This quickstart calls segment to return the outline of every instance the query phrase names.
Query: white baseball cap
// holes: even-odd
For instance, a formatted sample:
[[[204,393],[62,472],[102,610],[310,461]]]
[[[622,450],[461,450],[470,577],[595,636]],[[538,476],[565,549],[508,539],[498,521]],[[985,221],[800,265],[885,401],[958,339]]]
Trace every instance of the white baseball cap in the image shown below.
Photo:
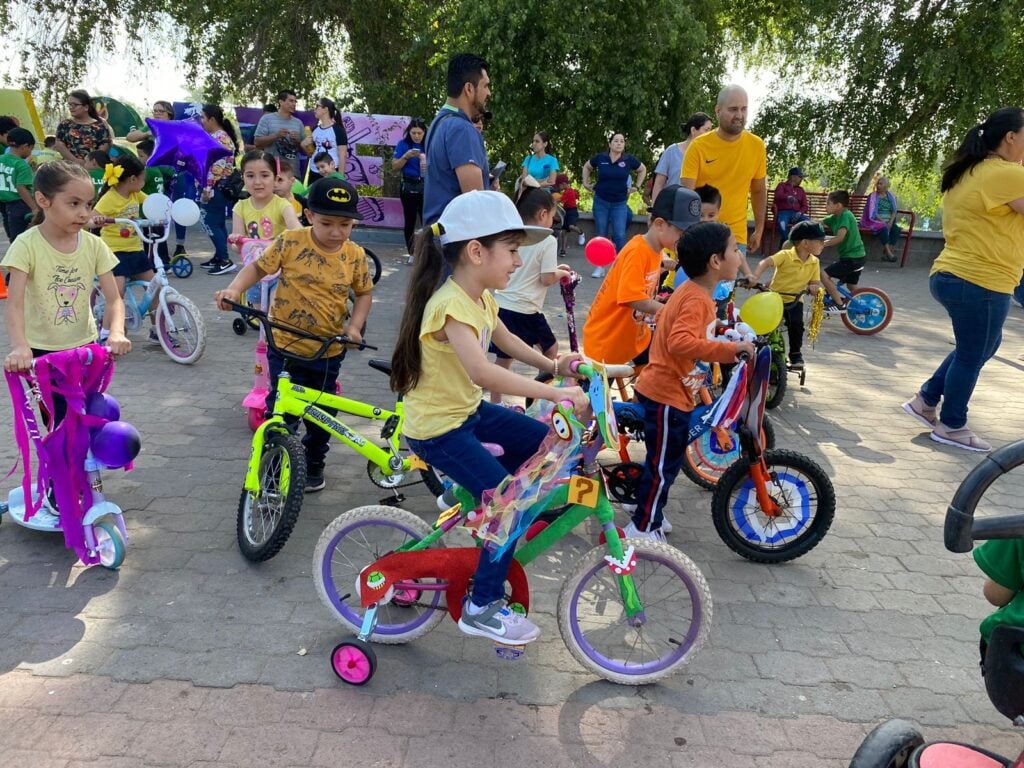
[[[523,245],[535,244],[552,234],[552,230],[544,227],[525,225],[513,202],[505,194],[494,191],[473,190],[455,197],[445,208],[438,222],[441,230],[440,239],[442,245],[473,240],[509,231],[520,231],[524,233]]]

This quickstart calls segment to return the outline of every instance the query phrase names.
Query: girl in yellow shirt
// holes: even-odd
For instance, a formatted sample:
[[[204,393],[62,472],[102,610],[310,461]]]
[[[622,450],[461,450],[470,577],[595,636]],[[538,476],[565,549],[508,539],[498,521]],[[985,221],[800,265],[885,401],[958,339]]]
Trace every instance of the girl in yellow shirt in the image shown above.
[[[490,362],[486,355],[491,341],[512,358],[556,375],[567,374],[575,354],[553,361],[512,334],[497,316],[497,305],[490,291],[506,288],[511,275],[521,264],[517,251],[521,244],[535,244],[552,233],[549,229],[525,225],[511,200],[499,192],[473,191],[456,197],[445,209],[436,225],[421,232],[416,242],[415,259],[398,340],[393,357],[392,388],[405,397],[406,420],[404,430],[411,448],[426,462],[444,472],[476,498],[495,487],[536,452],[547,433],[547,426],[522,414],[482,400],[482,387],[505,393],[554,401],[571,399],[579,410],[586,409],[589,400],[579,387],[558,388],[524,377]],[[512,545],[495,561],[483,550],[459,626],[464,633],[518,645],[538,639],[540,632],[534,623],[508,609],[504,599],[504,583],[515,551]],[[482,446],[483,442],[501,444],[505,454],[495,458]],[[445,263],[451,267],[451,276],[441,285]]]
[[[126,153],[105,166],[103,178],[104,184],[95,207],[96,213],[107,218],[142,218],[142,205],[147,196],[142,191],[145,181],[145,166],[135,155]],[[101,237],[118,259],[119,264],[113,271],[120,295],[124,295],[126,279],[150,280],[154,275],[152,264],[135,229],[116,223],[110,223],[102,227]]]

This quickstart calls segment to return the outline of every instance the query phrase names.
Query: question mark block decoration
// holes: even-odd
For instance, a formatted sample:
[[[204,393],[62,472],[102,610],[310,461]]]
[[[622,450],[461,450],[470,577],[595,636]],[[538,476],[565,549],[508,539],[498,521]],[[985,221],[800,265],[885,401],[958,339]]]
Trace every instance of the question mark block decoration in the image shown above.
[[[575,475],[570,478],[568,497],[567,500],[569,504],[578,505],[590,508],[596,508],[599,498],[599,487],[596,481],[584,476]]]

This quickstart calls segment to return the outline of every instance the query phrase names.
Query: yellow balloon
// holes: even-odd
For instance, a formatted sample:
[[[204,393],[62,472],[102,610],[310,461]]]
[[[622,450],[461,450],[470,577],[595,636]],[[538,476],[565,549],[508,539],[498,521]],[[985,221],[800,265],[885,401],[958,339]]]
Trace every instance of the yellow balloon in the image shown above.
[[[783,302],[781,297],[778,293],[770,292],[762,292],[751,297],[741,306],[740,315],[742,320],[752,327],[755,333],[759,335],[765,335],[777,328],[783,317]]]

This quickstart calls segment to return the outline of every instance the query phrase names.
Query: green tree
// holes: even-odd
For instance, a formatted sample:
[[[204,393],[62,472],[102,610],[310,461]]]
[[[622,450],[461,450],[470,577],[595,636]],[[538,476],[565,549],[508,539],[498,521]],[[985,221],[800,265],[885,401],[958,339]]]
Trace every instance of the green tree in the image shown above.
[[[735,0],[725,22],[753,61],[778,73],[778,85],[760,111],[754,130],[767,139],[773,175],[781,174],[786,166],[797,162],[863,191],[886,161],[898,154],[918,172],[925,172],[953,151],[968,128],[1000,105],[1019,102],[1024,88],[1024,0],[862,0],[853,4],[810,0],[795,5],[753,0]]]

